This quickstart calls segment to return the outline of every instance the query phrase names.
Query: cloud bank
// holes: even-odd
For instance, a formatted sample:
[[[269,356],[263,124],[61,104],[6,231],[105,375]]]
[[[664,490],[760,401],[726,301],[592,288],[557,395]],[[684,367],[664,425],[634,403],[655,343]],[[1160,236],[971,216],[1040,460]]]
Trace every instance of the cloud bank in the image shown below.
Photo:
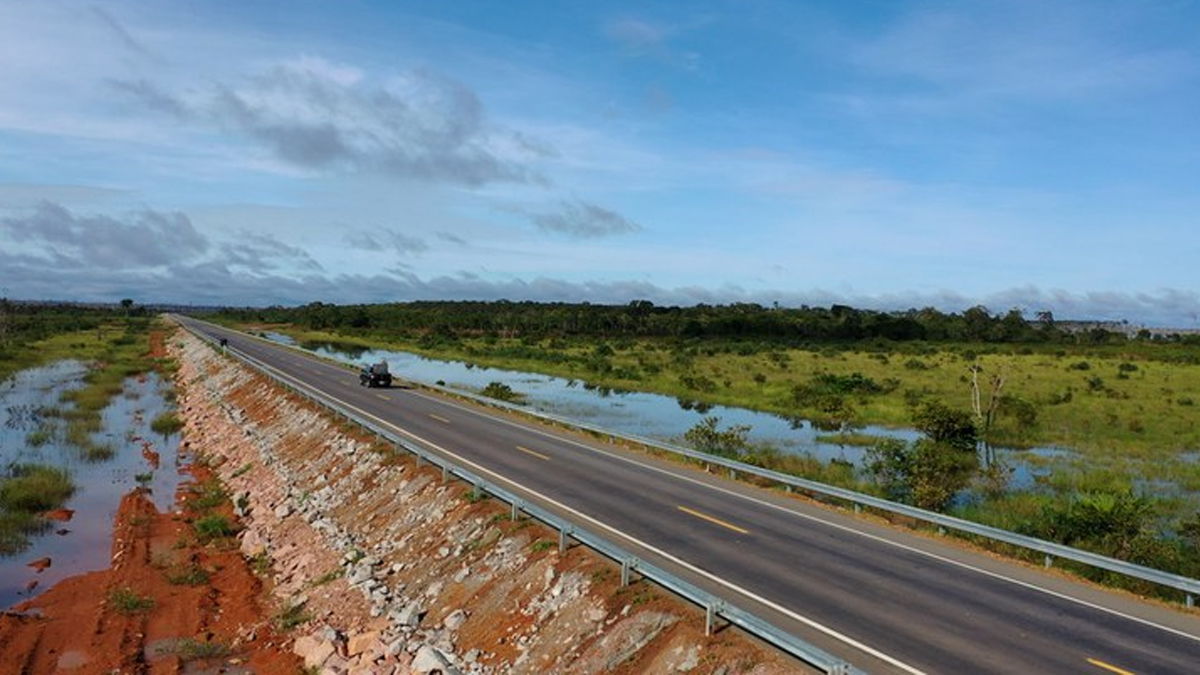
[[[119,216],[77,214],[57,203],[43,202],[25,215],[0,217],[0,233],[14,244],[0,251],[0,286],[10,298],[114,302],[128,296],[142,303],[209,305],[289,305],[320,301],[337,303],[459,299],[555,301],[624,304],[642,298],[660,305],[724,304],[740,302],[788,306],[845,304],[866,309],[901,310],[928,306],[956,312],[981,303],[995,313],[1017,308],[1029,315],[1047,309],[1061,319],[1129,320],[1155,327],[1200,328],[1200,293],[1170,289],[1155,293],[1098,292],[1079,294],[1028,286],[1005,290],[982,297],[968,297],[954,292],[873,294],[811,289],[748,289],[734,285],[712,288],[696,286],[667,287],[643,280],[571,281],[540,276],[532,279],[491,279],[469,272],[422,276],[401,268],[374,274],[332,273],[322,268],[306,251],[264,234],[237,232],[224,241],[199,233],[184,213],[143,210]],[[353,231],[345,236],[351,245],[411,254],[423,252],[430,244],[384,228],[375,232]]]
[[[532,150],[541,144],[490,122],[477,95],[462,83],[429,68],[412,70],[397,77],[385,86],[371,86],[358,69],[311,56],[284,62],[238,82],[218,82],[197,93],[177,94],[146,80],[113,80],[112,86],[147,109],[248,139],[290,166],[316,171],[380,173],[410,179],[474,188],[494,183],[544,184],[546,180],[531,167],[530,160],[547,152]]]

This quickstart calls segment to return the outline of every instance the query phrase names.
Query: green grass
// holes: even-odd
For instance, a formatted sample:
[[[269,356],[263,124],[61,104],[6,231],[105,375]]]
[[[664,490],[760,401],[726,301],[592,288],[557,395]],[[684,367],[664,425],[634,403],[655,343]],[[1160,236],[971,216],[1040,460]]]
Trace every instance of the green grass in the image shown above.
[[[341,567],[337,567],[328,571],[310,582],[310,587],[319,587],[327,584],[342,576],[343,576],[344,571]]]
[[[218,514],[210,514],[197,519],[193,524],[198,540],[202,543],[209,543],[232,536],[237,531],[235,526],[225,516]]]
[[[165,575],[169,583],[176,585],[195,586],[200,586],[209,583],[211,576],[210,572],[194,562],[171,565],[166,571]]]
[[[28,434],[26,438],[26,442],[30,447],[37,448],[48,444],[54,441],[55,437],[55,429],[54,425],[44,422],[39,424],[38,428]]]
[[[164,436],[169,436],[181,430],[183,426],[183,422],[174,412],[166,412],[159,415],[151,422],[150,426],[151,430]]]
[[[557,543],[551,540],[542,539],[534,542],[531,544],[530,548],[533,553],[539,553],[548,551],[557,547]]]
[[[37,513],[58,508],[73,494],[76,488],[66,469],[37,464],[19,464],[11,468],[9,477],[0,479],[0,510],[8,512],[21,511],[29,513]]]
[[[969,366],[981,366],[980,383],[985,404],[990,376],[1004,376],[1002,394],[1032,404],[1036,420],[1018,420],[1015,408],[1001,406],[992,437],[999,445],[1066,447],[1101,458],[1122,454],[1155,460],[1200,447],[1194,392],[1200,391],[1200,364],[1195,363],[1197,350],[1175,345],[1133,344],[1114,346],[931,345],[922,343],[786,349],[743,344],[645,340],[613,341],[599,357],[595,343],[585,340],[468,339],[441,343],[435,350],[414,342],[390,342],[308,331],[286,331],[299,340],[335,340],[355,345],[404,350],[435,358],[461,360],[486,366],[543,373],[586,382],[593,386],[658,393],[690,401],[743,407],[787,416],[814,417],[821,412],[796,406],[792,390],[823,374],[850,378],[857,374],[878,383],[894,383],[889,392],[848,396],[855,423],[910,427],[912,402],[926,398],[964,409],[970,407]],[[1090,363],[1088,372],[1070,367],[1084,359]],[[1096,389],[1088,382],[1097,376],[1103,381]]]
[[[305,603],[301,602],[290,606],[278,614],[275,618],[275,624],[278,629],[285,632],[290,631],[308,622],[312,617],[311,613],[307,611]]]
[[[109,593],[108,599],[114,610],[122,614],[128,615],[147,612],[155,606],[154,599],[138,595],[134,590],[128,587],[116,588]]]
[[[0,556],[14,555],[26,549],[29,544],[29,536],[41,533],[49,529],[51,525],[49,521],[34,514],[24,511],[10,511],[0,510]]]
[[[196,497],[189,503],[192,508],[198,511],[207,511],[225,504],[229,499],[229,494],[218,480],[212,479],[202,484],[191,486],[191,491]]]
[[[170,652],[175,654],[182,662],[199,661],[226,657],[232,652],[229,645],[214,641],[201,641],[194,638],[184,638],[176,641],[171,647]]]

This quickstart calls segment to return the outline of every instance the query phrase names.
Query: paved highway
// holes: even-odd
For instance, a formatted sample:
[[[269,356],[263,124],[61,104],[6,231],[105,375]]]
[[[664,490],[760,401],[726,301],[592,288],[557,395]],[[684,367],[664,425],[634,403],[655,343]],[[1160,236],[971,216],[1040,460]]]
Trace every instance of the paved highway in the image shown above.
[[[870,672],[943,673],[1113,673],[1194,675],[1200,672],[1200,620],[1196,616],[1079,584],[1039,570],[964,551],[959,547],[734,482],[416,389],[364,389],[352,371],[286,348],[196,322],[197,330],[228,339],[231,346],[388,424],[415,443],[456,458],[476,472],[613,540],[618,544]]]

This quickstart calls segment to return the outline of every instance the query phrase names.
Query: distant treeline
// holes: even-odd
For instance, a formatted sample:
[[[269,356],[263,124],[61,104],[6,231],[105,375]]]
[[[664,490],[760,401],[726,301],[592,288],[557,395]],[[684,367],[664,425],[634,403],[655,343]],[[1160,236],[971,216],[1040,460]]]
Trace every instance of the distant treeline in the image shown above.
[[[1095,327],[1083,331],[1057,323],[1048,312],[1040,312],[1034,320],[1027,320],[1018,309],[995,315],[980,305],[956,314],[930,308],[888,312],[858,309],[847,306],[783,308],[744,303],[663,308],[643,299],[623,305],[519,302],[435,301],[364,305],[336,305],[317,302],[293,308],[276,307],[221,310],[221,315],[236,321],[292,324],[303,328],[363,334],[382,333],[411,338],[485,336],[531,338],[573,337],[626,338],[704,338],[765,341],[791,344],[874,340],[948,342],[1019,343],[1120,343],[1127,339],[1123,333]]]
[[[127,316],[140,314],[140,310],[136,308],[82,306],[62,303],[45,303],[15,302],[0,298],[0,359],[7,348],[34,342],[64,332],[94,329],[106,321]]]

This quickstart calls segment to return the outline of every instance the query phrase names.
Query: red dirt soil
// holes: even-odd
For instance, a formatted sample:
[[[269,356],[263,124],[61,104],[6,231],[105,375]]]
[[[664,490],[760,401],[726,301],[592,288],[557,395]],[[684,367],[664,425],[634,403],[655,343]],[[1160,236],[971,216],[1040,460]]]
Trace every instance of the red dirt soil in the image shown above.
[[[123,497],[116,519],[111,568],[66,579],[41,595],[0,614],[0,669],[6,675],[133,673],[162,674],[188,672],[255,673],[261,675],[292,675],[301,670],[301,663],[291,654],[289,641],[275,634],[260,581],[251,571],[231,538],[206,545],[198,543],[191,521],[198,516],[186,504],[196,493],[196,485],[209,479],[201,470],[192,470],[196,482],[182,487],[177,498],[182,512],[161,514],[139,489]],[[235,522],[227,503],[211,512]]]

